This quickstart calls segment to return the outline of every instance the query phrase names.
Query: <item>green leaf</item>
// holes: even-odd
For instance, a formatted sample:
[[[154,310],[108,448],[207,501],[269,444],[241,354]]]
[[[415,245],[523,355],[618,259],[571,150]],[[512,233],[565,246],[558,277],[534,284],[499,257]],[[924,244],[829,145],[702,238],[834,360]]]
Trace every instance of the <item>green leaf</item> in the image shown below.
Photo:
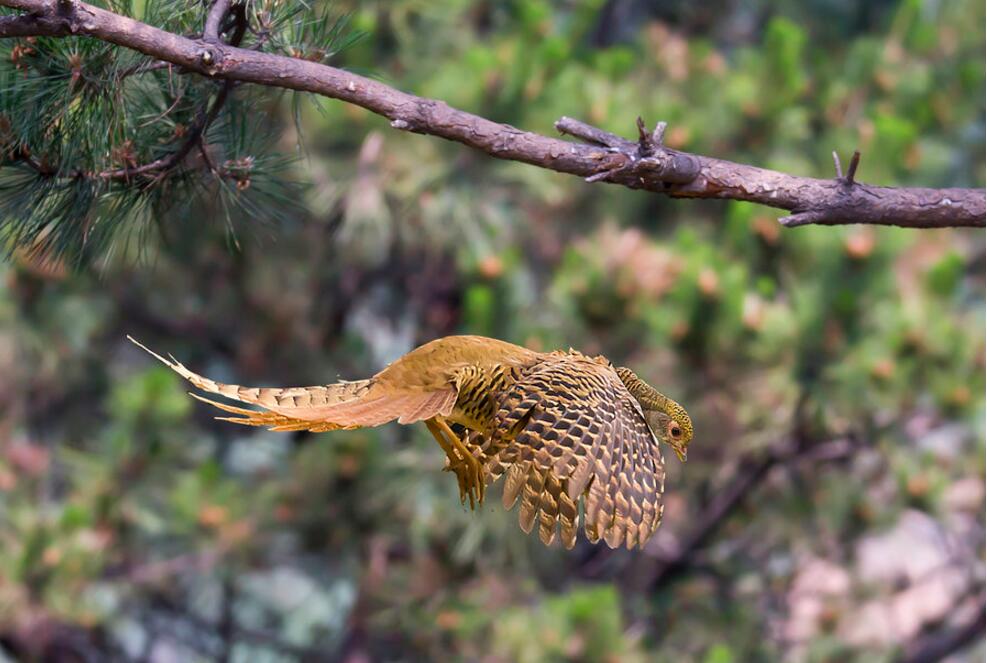
[[[707,650],[703,660],[704,663],[733,663],[735,658],[731,649],[728,645],[722,643],[714,645]]]

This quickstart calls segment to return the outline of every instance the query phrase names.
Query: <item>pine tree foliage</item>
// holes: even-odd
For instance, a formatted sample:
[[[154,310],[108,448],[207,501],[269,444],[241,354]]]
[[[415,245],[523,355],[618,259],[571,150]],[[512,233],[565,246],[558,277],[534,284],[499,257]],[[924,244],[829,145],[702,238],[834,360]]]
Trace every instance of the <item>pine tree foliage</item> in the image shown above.
[[[22,252],[84,264],[113,252],[142,247],[145,233],[174,223],[208,201],[235,242],[238,224],[277,221],[297,202],[300,183],[292,179],[290,169],[294,154],[279,152],[265,134],[261,109],[276,108],[283,92],[210,79],[111,44],[84,37],[56,38],[0,39],[0,208],[0,244],[5,255]],[[324,63],[359,37],[331,7],[286,0],[242,0],[233,4],[221,27],[221,39],[235,45]],[[178,34],[200,37],[210,3],[199,0],[108,0],[94,4]]]

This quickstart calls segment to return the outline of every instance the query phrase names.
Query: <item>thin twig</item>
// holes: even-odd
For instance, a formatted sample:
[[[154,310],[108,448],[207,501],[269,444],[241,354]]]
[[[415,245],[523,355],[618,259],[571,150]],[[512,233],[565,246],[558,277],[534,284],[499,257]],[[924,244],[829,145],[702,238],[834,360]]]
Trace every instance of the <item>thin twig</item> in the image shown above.
[[[174,95],[174,100],[165,110],[139,125],[138,128],[142,128],[155,123],[171,113],[176,108],[183,98],[185,96],[180,90],[179,93]]]
[[[172,63],[160,60],[144,61],[135,64],[122,71],[118,74],[118,80],[122,80],[130,76],[151,72],[173,67]]]
[[[58,174],[58,169],[40,161],[34,156],[26,146],[22,146],[13,153],[13,160],[23,163],[36,172],[45,177],[52,177]]]
[[[592,144],[619,149],[625,148],[633,144],[631,142],[619,136],[569,117],[564,116],[553,124],[560,133],[570,135]]]
[[[860,150],[855,150],[852,156],[845,178],[846,183],[852,185],[854,182],[854,178],[860,161],[861,155]]]
[[[667,127],[667,122],[663,121],[659,121],[656,125],[655,129],[652,135],[652,142],[659,147],[664,147],[664,138]]]

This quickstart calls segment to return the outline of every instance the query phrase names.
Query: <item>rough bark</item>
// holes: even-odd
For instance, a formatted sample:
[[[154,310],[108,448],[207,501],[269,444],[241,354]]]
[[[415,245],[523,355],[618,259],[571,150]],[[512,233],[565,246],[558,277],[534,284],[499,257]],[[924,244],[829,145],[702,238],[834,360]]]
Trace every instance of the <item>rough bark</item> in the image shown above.
[[[315,93],[356,105],[388,118],[394,129],[436,136],[467,145],[499,159],[517,161],[556,171],[681,198],[714,198],[747,201],[790,211],[780,222],[787,226],[860,223],[921,228],[985,226],[985,195],[983,189],[894,188],[861,184],[855,180],[857,153],[844,177],[837,159],[837,177],[826,180],[798,176],[670,149],[662,146],[663,122],[650,134],[639,121],[639,141],[630,141],[566,117],[558,120],[556,128],[585,142],[577,143],[525,131],[453,108],[441,101],[414,96],[373,80],[326,65],[221,43],[210,33],[202,39],[186,38],[75,0],[0,0],[0,5],[24,10],[27,14],[0,18],[0,37],[47,36],[86,36],[110,42],[209,77]],[[217,27],[220,2],[210,16],[210,29]]]

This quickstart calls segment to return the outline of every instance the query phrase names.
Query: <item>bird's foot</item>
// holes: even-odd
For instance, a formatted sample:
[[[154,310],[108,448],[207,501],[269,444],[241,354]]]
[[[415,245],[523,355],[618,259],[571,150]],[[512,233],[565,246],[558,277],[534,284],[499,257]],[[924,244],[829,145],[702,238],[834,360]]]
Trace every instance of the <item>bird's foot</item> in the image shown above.
[[[472,501],[473,497],[470,491],[468,478],[465,466],[462,460],[458,458],[454,461],[447,457],[443,471],[455,473],[457,480],[460,496],[461,503],[465,505],[468,496]]]
[[[447,458],[446,471],[451,471],[456,474],[460,492],[461,503],[465,505],[468,498],[471,509],[475,509],[477,505],[482,505],[485,494],[482,465],[472,454],[466,454],[464,458],[459,456],[454,460]]]

